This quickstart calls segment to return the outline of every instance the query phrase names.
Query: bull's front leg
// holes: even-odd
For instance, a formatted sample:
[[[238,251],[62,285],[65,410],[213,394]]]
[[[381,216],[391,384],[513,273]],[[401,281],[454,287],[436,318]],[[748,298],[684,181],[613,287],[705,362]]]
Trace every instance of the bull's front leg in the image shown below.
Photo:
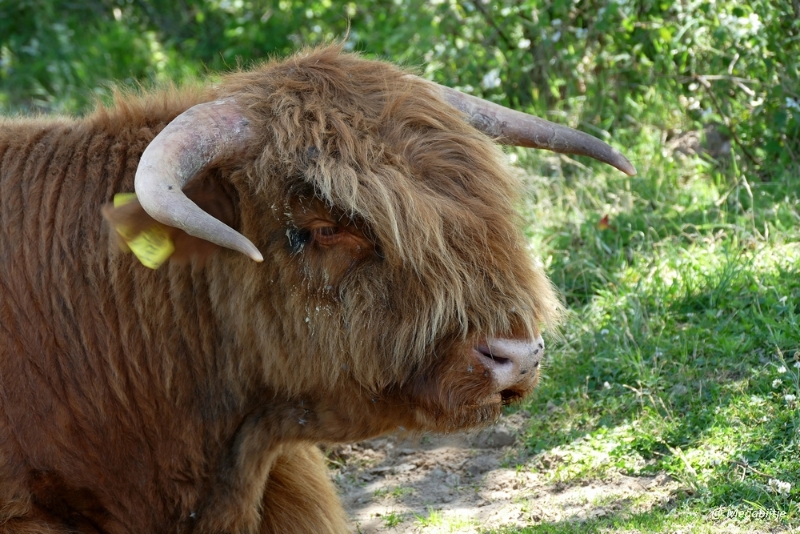
[[[237,430],[224,457],[216,469],[215,479],[194,515],[196,522],[193,532],[197,534],[301,533],[349,532],[344,514],[328,475],[321,453],[312,443],[325,440],[349,441],[374,435],[369,428],[341,416],[338,409],[322,408],[316,403],[303,400],[293,400],[282,403],[276,402],[252,411]]]
[[[249,494],[257,492],[261,495],[259,500],[248,504],[246,498],[237,503],[232,493],[225,494],[205,511],[194,532],[210,533],[265,534],[343,534],[351,532],[347,519],[335,489],[330,479],[323,455],[316,446],[306,443],[283,444],[274,449],[260,469],[265,472],[256,478],[267,481],[257,490],[250,490]]]
[[[312,445],[299,444],[288,448],[277,459],[269,475],[265,491],[260,534],[349,533],[350,529],[347,518],[331,480],[323,455],[317,447]]]

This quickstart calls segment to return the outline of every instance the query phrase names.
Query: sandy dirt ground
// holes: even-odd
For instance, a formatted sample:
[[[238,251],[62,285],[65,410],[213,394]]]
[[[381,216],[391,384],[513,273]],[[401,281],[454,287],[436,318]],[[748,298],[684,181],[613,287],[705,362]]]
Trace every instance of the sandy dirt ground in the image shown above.
[[[664,475],[652,477],[631,477],[620,474],[610,476],[603,480],[567,484],[555,481],[547,468],[538,470],[534,467],[542,458],[520,456],[519,430],[526,422],[527,414],[523,411],[503,418],[495,425],[479,432],[409,438],[386,437],[330,450],[334,479],[340,490],[344,504],[354,524],[354,531],[366,534],[390,532],[398,534],[448,532],[478,533],[490,528],[521,526],[596,518],[633,507],[638,512],[667,503],[680,485]]]

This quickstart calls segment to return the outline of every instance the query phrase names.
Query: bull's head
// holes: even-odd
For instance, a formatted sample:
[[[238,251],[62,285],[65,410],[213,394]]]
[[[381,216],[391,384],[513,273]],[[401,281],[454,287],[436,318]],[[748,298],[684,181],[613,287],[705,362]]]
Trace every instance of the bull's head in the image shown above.
[[[496,416],[502,405],[528,394],[535,385],[544,348],[540,328],[556,320],[560,306],[547,278],[529,258],[514,209],[516,183],[493,140],[565,153],[589,155],[634,175],[635,169],[619,152],[591,136],[430,83],[384,63],[366,61],[331,47],[226,78],[213,95],[214,100],[190,108],[165,127],[143,154],[136,175],[136,192],[144,210],[160,223],[250,257],[216,254],[216,274],[236,273],[229,287],[217,295],[222,323],[228,321],[240,357],[260,362],[251,381],[274,398],[298,399],[339,421],[329,428],[358,427],[358,431],[339,433],[317,429],[320,439],[354,439],[402,425],[408,428],[449,429],[479,424]],[[183,191],[190,182],[210,172],[231,191],[235,230],[197,205]]]

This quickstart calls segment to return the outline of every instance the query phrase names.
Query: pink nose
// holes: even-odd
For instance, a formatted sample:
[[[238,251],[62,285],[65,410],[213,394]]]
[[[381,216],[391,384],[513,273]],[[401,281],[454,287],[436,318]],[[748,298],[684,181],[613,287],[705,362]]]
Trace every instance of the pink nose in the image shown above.
[[[536,370],[544,355],[544,341],[540,336],[533,340],[526,340],[495,338],[490,338],[484,343],[475,348],[481,362],[491,372],[499,391],[513,387],[526,379],[528,374]]]

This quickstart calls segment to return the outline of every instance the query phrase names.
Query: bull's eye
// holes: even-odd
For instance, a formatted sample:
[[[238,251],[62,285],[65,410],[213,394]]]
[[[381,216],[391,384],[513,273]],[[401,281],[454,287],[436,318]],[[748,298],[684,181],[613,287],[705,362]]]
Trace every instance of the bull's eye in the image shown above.
[[[287,230],[286,235],[287,235],[289,247],[292,254],[296,254],[300,253],[311,238],[311,235],[310,231],[291,228]]]
[[[344,232],[341,227],[332,225],[322,226],[313,229],[312,232],[313,237],[316,242],[323,245],[331,245],[340,241],[344,236]]]

